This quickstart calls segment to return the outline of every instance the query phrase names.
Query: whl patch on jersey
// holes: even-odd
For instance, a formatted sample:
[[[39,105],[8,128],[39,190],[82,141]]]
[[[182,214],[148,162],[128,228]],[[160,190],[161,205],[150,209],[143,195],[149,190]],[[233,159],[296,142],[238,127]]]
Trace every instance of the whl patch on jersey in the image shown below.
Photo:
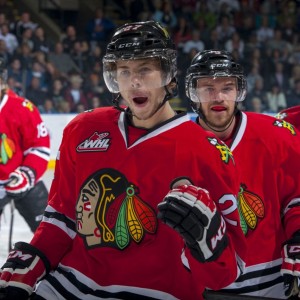
[[[79,152],[85,152],[96,151],[94,152],[101,151],[99,152],[107,151],[108,147],[109,149],[111,139],[106,137],[110,134],[107,132],[102,133],[94,132],[91,136],[78,145],[76,149],[78,153]]]

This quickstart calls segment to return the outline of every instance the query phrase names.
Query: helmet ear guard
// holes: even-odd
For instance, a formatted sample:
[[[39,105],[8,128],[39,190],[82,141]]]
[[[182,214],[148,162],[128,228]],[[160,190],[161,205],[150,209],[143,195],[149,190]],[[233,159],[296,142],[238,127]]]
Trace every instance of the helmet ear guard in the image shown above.
[[[195,94],[196,89],[197,85],[197,81],[199,78],[208,77],[216,78],[221,77],[235,77],[237,80],[237,86],[238,94],[235,102],[240,102],[244,100],[246,96],[247,92],[247,83],[244,75],[242,66],[235,62],[229,52],[222,50],[206,50],[201,52],[200,52],[193,58],[190,66],[187,71],[185,79],[185,88],[187,97],[190,99],[191,105],[194,111],[197,112],[200,101]]]

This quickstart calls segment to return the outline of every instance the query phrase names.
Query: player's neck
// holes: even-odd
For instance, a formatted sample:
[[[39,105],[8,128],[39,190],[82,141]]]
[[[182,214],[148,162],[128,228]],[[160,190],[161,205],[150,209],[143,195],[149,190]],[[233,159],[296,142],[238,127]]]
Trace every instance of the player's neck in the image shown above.
[[[227,140],[230,140],[234,134],[235,128],[237,121],[236,117],[234,116],[233,115],[231,122],[222,129],[216,128],[213,127],[206,123],[203,119],[199,119],[198,122],[201,126],[202,127],[206,130],[213,132],[218,138],[227,143]]]

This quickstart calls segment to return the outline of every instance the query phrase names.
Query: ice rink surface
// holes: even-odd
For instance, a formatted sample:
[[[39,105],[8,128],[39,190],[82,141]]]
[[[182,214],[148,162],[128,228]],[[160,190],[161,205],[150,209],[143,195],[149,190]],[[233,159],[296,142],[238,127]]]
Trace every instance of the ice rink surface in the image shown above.
[[[5,262],[8,254],[8,244],[9,232],[11,217],[11,208],[9,203],[5,208],[0,220],[0,267]],[[14,210],[14,221],[12,239],[12,243],[16,242],[21,241],[29,242],[31,239],[33,234],[31,232],[27,224],[24,220],[19,214],[17,210]],[[48,170],[43,177],[43,179],[48,189],[50,188],[51,183],[53,176],[53,170]]]

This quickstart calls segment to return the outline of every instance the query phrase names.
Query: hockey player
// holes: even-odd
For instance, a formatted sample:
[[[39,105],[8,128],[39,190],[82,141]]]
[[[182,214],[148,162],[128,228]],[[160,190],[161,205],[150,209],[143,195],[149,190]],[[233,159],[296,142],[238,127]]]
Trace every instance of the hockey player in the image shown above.
[[[186,93],[191,102],[193,108],[199,115],[196,121],[201,127],[214,133],[229,146],[234,156],[240,175],[240,190],[238,198],[238,204],[242,227],[247,240],[248,252],[245,272],[234,282],[221,291],[229,293],[285,299],[290,296],[299,293],[297,281],[300,267],[300,184],[300,158],[300,141],[292,127],[281,121],[269,116],[257,113],[243,112],[238,109],[238,103],[246,98],[246,80],[241,66],[234,61],[227,51],[207,50],[197,54],[193,59],[186,73]]]
[[[245,247],[235,198],[239,187],[236,177],[234,160],[227,148],[212,134],[204,131],[190,120],[185,113],[175,113],[167,101],[176,94],[176,51],[167,31],[155,22],[150,21],[125,24],[116,30],[108,46],[103,61],[103,73],[108,90],[117,95],[114,101],[115,107],[103,107],[78,115],[65,128],[56,164],[54,179],[50,190],[49,201],[44,217],[30,244],[17,243],[3,267],[0,282],[3,299],[27,299],[39,281],[32,299],[163,299],[200,300],[205,287],[219,289],[234,281],[239,272],[237,257],[243,258]],[[125,102],[126,106],[120,105],[120,101]]]
[[[0,58],[0,215],[5,205],[13,201],[16,208],[20,214],[25,220],[33,233],[36,230],[41,220],[47,204],[48,195],[48,191],[44,183],[41,178],[47,169],[48,162],[50,157],[50,139],[48,131],[36,107],[28,100],[20,97],[7,87],[7,72],[4,58]]]

